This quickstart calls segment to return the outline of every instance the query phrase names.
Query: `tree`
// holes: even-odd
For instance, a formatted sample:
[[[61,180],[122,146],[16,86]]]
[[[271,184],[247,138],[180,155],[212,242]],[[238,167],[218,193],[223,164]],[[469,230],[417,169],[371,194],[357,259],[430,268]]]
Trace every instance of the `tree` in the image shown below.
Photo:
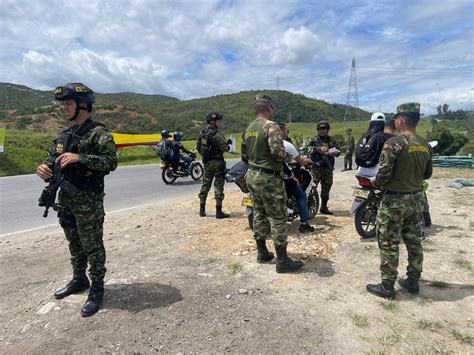
[[[444,116],[448,114],[449,110],[449,105],[446,103],[445,103],[442,108],[442,111]]]
[[[440,118],[442,115],[442,107],[443,106],[439,105],[437,107],[437,114]]]

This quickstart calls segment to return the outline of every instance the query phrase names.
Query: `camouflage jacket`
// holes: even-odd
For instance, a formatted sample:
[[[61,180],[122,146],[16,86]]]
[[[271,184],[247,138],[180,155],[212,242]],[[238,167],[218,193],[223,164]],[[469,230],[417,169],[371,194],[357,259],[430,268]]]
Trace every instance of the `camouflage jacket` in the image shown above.
[[[326,147],[329,149],[334,148],[339,149],[339,146],[335,138],[328,135],[322,137],[318,135],[314,136],[316,137],[311,138],[304,149],[304,153],[309,156],[316,166],[326,167],[333,168],[335,161],[334,157],[330,157],[321,152],[321,147]],[[332,166],[328,166],[327,157],[331,165]],[[340,156],[339,152],[336,156]]]
[[[223,160],[225,152],[229,151],[230,147],[227,143],[227,140],[222,132],[221,132],[216,128],[206,127],[201,130],[197,137],[196,142],[196,148],[199,153],[201,150],[201,146],[202,138],[210,134],[212,140],[212,144],[211,157],[207,159],[202,160]]]
[[[45,163],[52,169],[56,160],[64,151],[79,154],[80,158],[79,162],[70,164],[63,169],[64,175],[74,184],[79,188],[85,180],[92,182],[116,169],[117,165],[116,145],[112,137],[107,130],[102,124],[97,123],[89,130],[87,130],[82,136],[80,130],[85,124],[92,121],[89,119],[81,125],[74,125],[65,129],[54,139],[52,144],[49,149],[47,158]],[[64,143],[69,139],[68,147],[64,148]],[[66,138],[69,134],[70,138]]]

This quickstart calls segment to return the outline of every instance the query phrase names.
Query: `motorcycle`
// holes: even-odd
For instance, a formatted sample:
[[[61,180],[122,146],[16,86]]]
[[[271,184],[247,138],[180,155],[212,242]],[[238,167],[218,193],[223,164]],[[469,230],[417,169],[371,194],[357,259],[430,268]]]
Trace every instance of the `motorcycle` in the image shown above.
[[[353,194],[355,197],[354,201],[350,210],[350,216],[355,214],[354,223],[357,233],[363,238],[373,238],[376,234],[376,219],[379,205],[383,195],[383,191],[374,187],[371,183],[369,178],[364,176],[355,176],[359,182],[359,186],[354,186]],[[425,180],[422,185],[423,199],[424,204],[423,221],[424,226],[427,227],[431,225],[431,217],[429,211],[429,205],[426,193],[428,188],[428,184]]]
[[[195,162],[196,154],[188,154],[192,161],[187,168],[186,165],[183,161],[165,161],[161,160],[160,166],[162,170],[162,179],[165,184],[171,184],[175,182],[177,178],[184,178],[190,176],[194,180],[198,180],[202,178],[203,172],[203,165],[199,162]]]
[[[250,229],[253,229],[253,203],[248,189],[245,183],[245,175],[248,168],[248,163],[241,161],[233,166],[226,174],[226,182],[235,182],[242,192],[246,194],[243,198],[241,203],[245,208],[244,216],[248,219]],[[305,168],[301,166],[299,174],[300,178],[299,182],[305,192],[307,200],[308,219],[313,219],[316,215],[319,208],[319,195],[316,189],[310,172]],[[287,196],[290,196],[287,201],[288,221],[291,221],[299,217],[299,212],[296,199],[291,192],[293,184],[297,183],[291,179],[285,179],[285,184]],[[297,167],[293,166],[291,167],[294,169]]]

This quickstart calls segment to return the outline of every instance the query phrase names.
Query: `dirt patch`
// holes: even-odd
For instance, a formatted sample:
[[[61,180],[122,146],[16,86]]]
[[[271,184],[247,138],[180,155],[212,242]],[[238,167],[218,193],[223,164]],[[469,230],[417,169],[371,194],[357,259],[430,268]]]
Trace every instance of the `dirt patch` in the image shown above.
[[[356,181],[352,172],[336,173],[329,207],[336,212],[334,216],[318,216],[312,222],[318,230],[310,235],[297,234],[298,220],[289,224],[289,252],[293,257],[305,259],[305,268],[298,274],[276,274],[274,264],[256,264],[254,243],[240,204],[242,194],[235,190],[226,190],[224,209],[231,214],[231,219],[215,220],[211,200],[208,204],[208,218],[198,218],[198,201],[194,198],[107,216],[104,237],[108,257],[106,291],[103,309],[90,319],[81,318],[79,310],[87,294],[74,295],[59,301],[51,297],[54,290],[62,286],[70,278],[67,245],[58,227],[0,239],[0,353],[83,353],[104,352],[127,353],[171,352],[296,353],[428,353],[446,352],[472,353],[474,330],[472,307],[474,299],[473,269],[474,229],[472,214],[474,203],[474,188],[453,189],[448,187],[454,178],[446,177],[444,170],[436,169],[428,191],[433,223],[427,230],[429,238],[425,243],[425,257],[420,296],[414,296],[398,289],[396,301],[391,302],[376,298],[365,291],[365,283],[380,281],[378,248],[375,240],[360,240],[355,232],[352,219],[347,212],[352,202],[351,187]],[[400,275],[406,266],[406,252],[401,245]],[[454,177],[467,177],[463,171],[454,171]]]

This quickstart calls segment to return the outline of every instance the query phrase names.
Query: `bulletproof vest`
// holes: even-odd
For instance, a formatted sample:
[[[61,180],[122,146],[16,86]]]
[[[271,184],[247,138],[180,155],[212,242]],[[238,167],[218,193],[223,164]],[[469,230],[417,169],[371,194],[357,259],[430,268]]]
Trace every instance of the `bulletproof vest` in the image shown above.
[[[319,151],[313,151],[311,155],[311,160],[318,166],[322,166],[330,168],[330,166],[328,166],[326,162],[323,162],[324,158],[323,154]],[[334,148],[334,146],[332,143],[331,137],[328,135],[322,137],[318,135],[317,137],[316,135],[316,139],[317,143],[319,141],[321,147],[326,146],[329,148]],[[334,167],[335,161],[334,157],[328,156],[327,156],[332,166],[333,167]]]
[[[69,165],[62,169],[62,172],[66,180],[67,180],[80,190],[91,190],[95,192],[103,192],[104,188],[104,172],[94,171],[90,170],[81,163],[77,162]],[[67,128],[62,131],[56,140],[57,156],[65,152],[69,152],[79,154],[79,145],[82,138],[85,134],[97,126],[103,126],[103,125],[88,118],[81,126],[74,125]]]
[[[200,148],[200,153],[203,157],[203,161],[216,160],[224,160],[224,154],[218,145],[216,141],[216,135],[219,134],[217,128],[205,128],[201,130],[199,138]]]
[[[282,168],[282,162],[278,160],[273,154],[272,156],[267,140],[268,138],[265,134],[263,127],[264,122],[260,120],[254,120],[247,128],[243,135],[244,142],[248,155],[250,164],[255,166],[276,171],[280,171]]]

